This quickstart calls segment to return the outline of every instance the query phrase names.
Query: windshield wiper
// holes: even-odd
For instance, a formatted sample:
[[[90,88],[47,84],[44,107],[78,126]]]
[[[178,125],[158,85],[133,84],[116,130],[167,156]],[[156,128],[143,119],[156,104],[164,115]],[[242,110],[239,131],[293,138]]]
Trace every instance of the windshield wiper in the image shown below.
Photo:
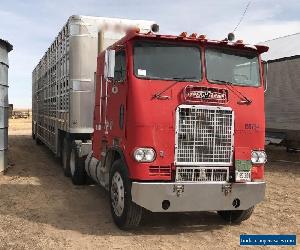
[[[177,78],[178,77],[172,79],[176,81],[163,90],[159,92],[154,94],[152,97],[152,99],[159,99],[163,97],[161,95],[174,86],[179,82],[183,81],[194,80],[197,78],[195,77],[185,77]],[[168,99],[170,98],[169,96],[165,96],[164,99]]]
[[[221,80],[209,80],[212,82],[221,83],[225,84],[226,88],[228,89],[240,99],[240,102],[237,104],[244,104],[248,105],[252,103],[252,102],[253,101],[248,98],[234,87],[232,83],[227,81]],[[229,87],[230,85],[230,89]]]

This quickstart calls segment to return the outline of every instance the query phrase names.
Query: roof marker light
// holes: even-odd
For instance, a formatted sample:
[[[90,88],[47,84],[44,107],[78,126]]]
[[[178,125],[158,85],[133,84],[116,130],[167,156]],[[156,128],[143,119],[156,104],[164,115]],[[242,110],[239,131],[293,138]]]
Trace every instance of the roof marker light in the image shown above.
[[[181,37],[186,37],[187,36],[187,32],[183,32],[178,36]]]
[[[198,36],[198,39],[203,40],[207,39],[206,38],[206,35],[202,34]]]
[[[197,33],[193,33],[188,37],[196,39],[197,37]]]
[[[131,34],[134,33],[132,34],[136,33],[140,33],[140,28],[136,27],[132,27],[128,29],[127,30],[126,34]]]

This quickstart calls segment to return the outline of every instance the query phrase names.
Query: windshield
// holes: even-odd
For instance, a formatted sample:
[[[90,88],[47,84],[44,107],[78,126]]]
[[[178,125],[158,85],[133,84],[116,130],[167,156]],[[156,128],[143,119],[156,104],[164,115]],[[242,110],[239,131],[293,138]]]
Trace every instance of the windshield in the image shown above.
[[[184,46],[172,44],[147,42],[143,41],[144,42],[136,42],[134,48],[134,72],[137,77],[142,78],[159,79],[176,80],[180,79],[185,80],[199,81],[201,78],[201,61],[200,48],[195,46]]]
[[[236,85],[251,86],[260,86],[259,67],[258,58],[256,54],[252,53],[243,52],[223,49],[207,49],[205,54],[206,60],[206,65],[207,79],[212,82],[227,82],[232,83]]]

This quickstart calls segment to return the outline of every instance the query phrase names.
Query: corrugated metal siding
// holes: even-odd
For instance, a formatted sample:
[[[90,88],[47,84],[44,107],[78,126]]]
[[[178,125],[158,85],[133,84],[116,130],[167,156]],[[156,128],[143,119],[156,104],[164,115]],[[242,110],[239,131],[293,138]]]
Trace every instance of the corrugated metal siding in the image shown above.
[[[265,103],[266,117],[266,127],[268,131],[268,129],[291,130],[300,130],[300,58],[294,58],[281,61],[277,61],[269,63],[268,70],[268,89],[266,93]]]
[[[4,40],[0,39],[0,172],[2,172],[6,169],[7,165],[7,160],[8,138],[8,111],[9,107],[8,102],[8,71],[9,65],[8,56],[8,52],[12,50],[12,45],[8,42]]]

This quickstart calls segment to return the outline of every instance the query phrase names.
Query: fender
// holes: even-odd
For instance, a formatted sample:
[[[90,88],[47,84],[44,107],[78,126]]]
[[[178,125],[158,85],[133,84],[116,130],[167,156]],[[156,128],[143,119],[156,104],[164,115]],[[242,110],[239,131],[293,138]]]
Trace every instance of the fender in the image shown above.
[[[109,148],[106,154],[104,162],[105,166],[106,169],[110,171],[112,165],[115,160],[120,159],[122,160],[128,172],[129,176],[130,176],[129,168],[128,167],[125,156],[122,149],[118,146],[113,146]]]

